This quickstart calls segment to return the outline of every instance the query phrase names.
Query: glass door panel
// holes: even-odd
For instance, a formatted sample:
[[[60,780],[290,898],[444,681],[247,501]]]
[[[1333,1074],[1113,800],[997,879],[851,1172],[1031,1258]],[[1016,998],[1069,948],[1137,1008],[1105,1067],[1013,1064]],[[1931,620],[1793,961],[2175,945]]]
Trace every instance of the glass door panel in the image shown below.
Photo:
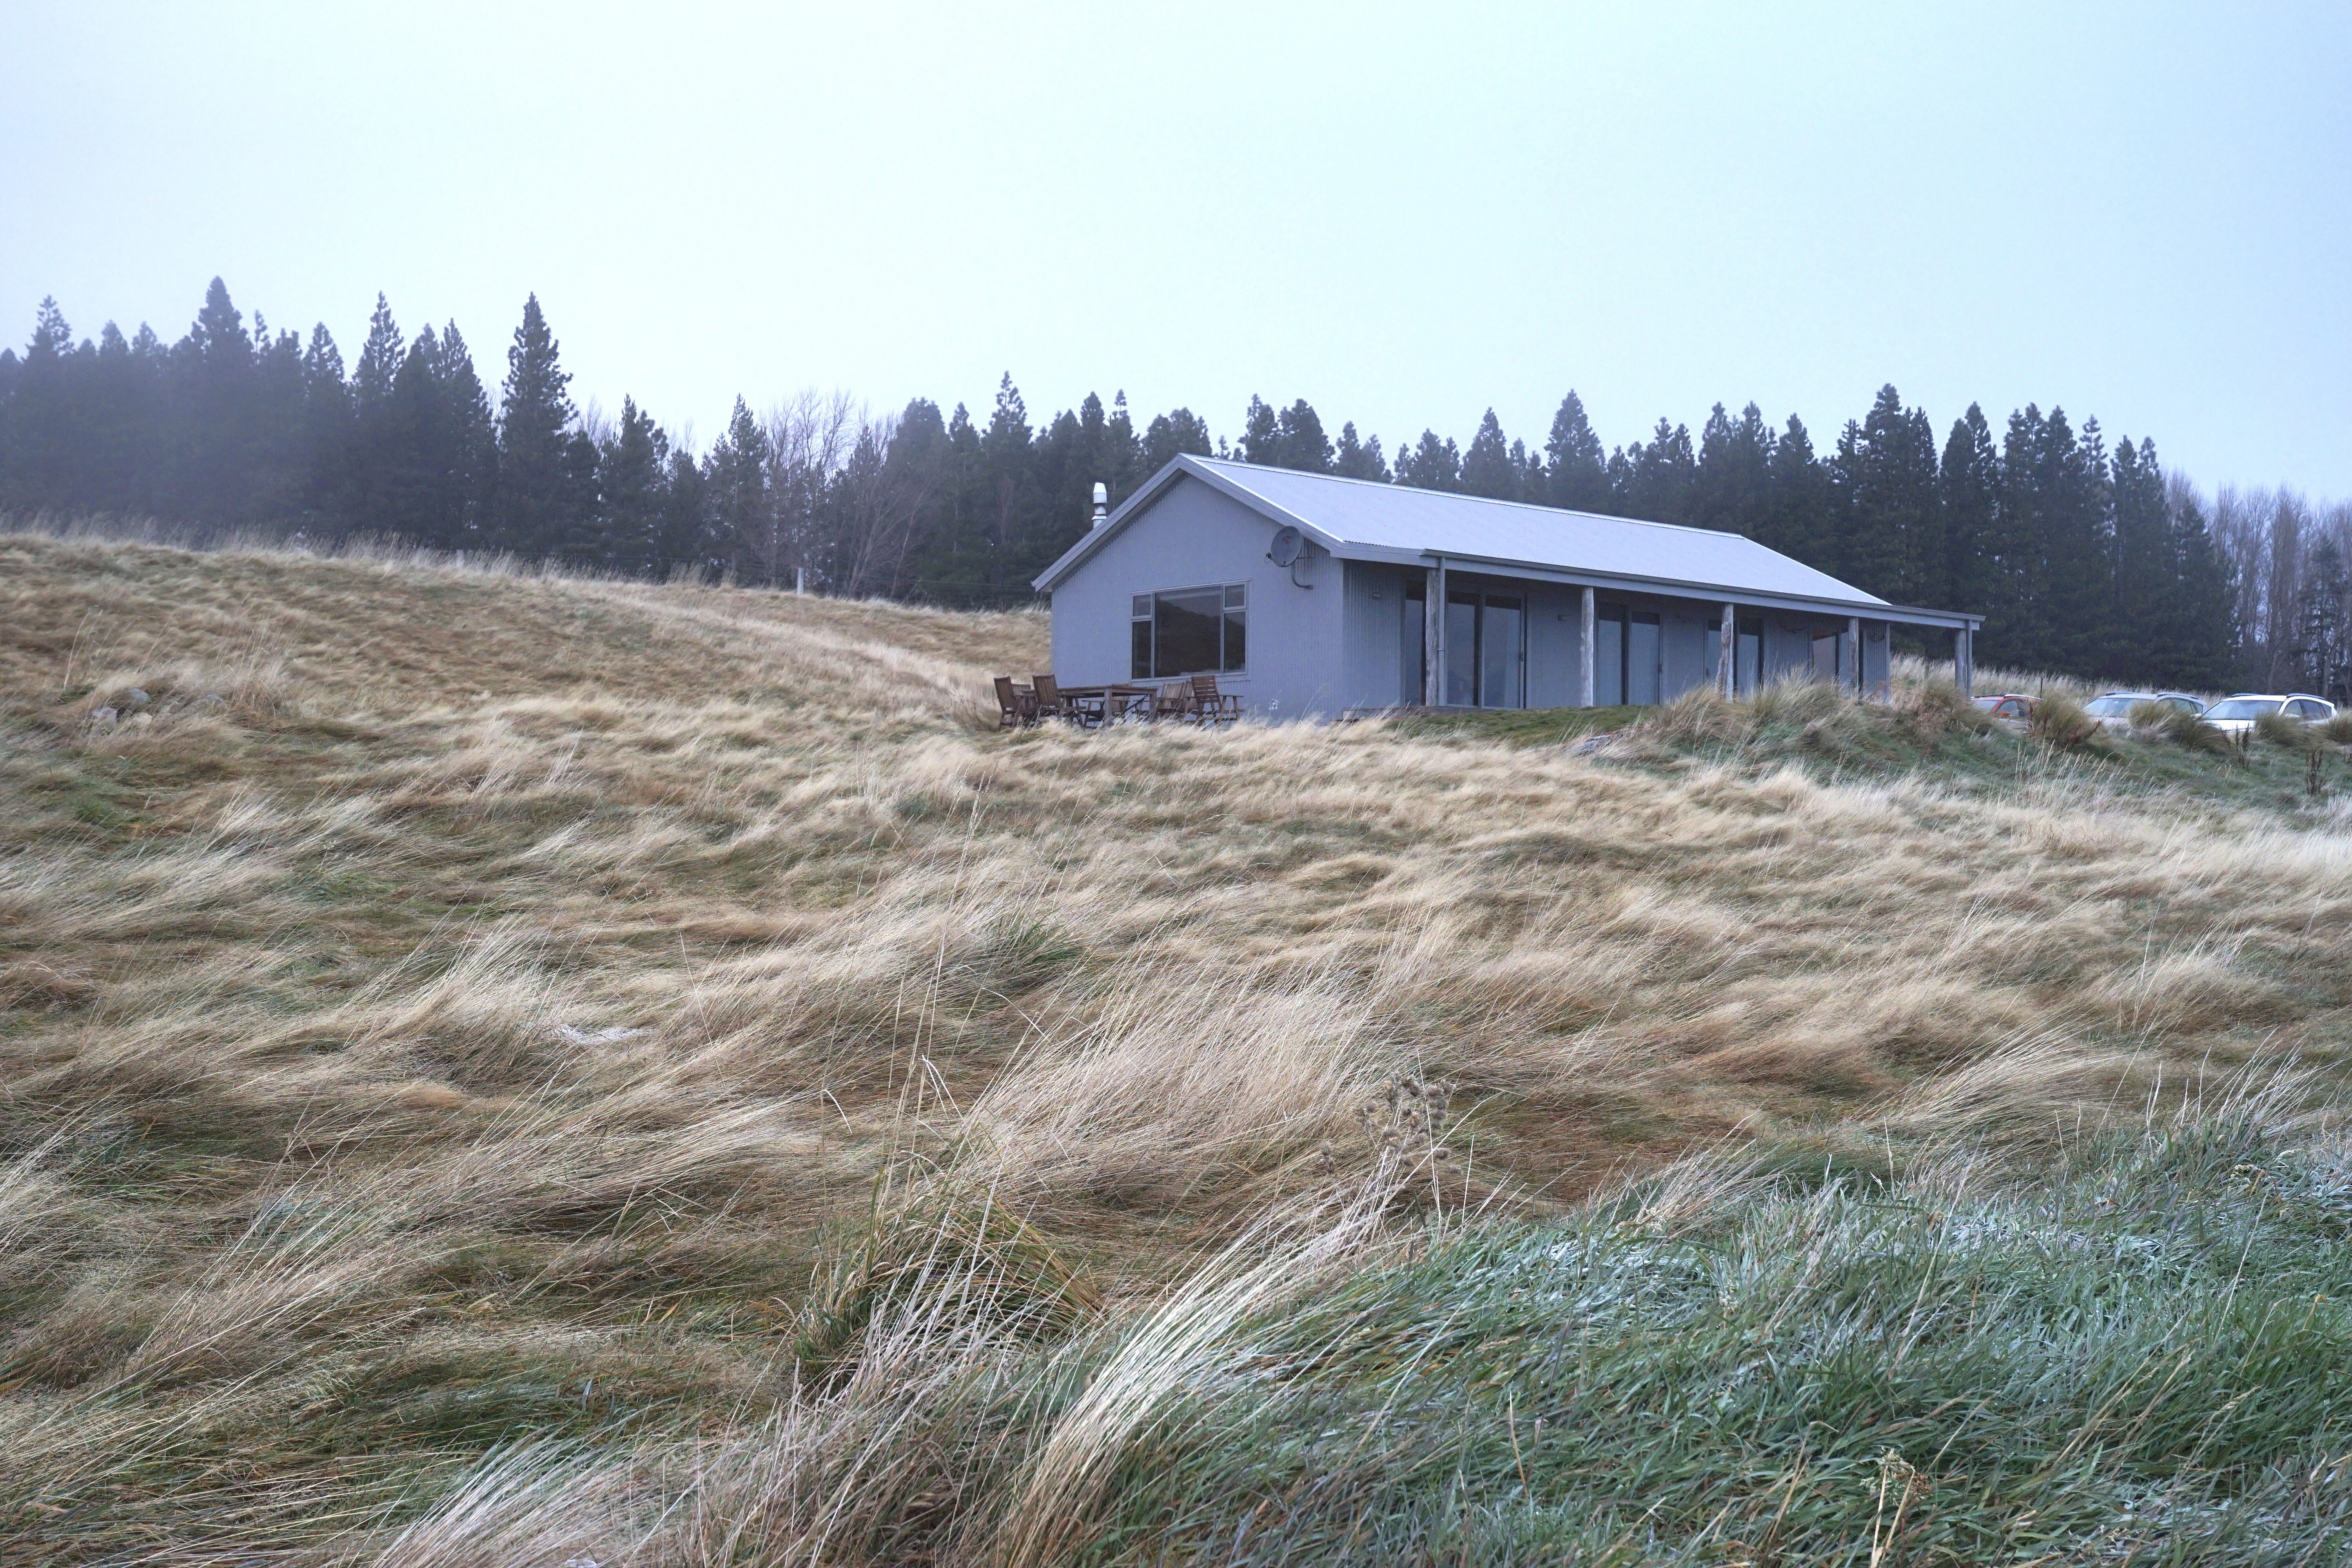
[[[1475,706],[1476,701],[1478,595],[1474,593],[1448,592],[1444,626],[1445,677],[1444,702],[1448,705]]]
[[[1517,709],[1523,706],[1524,604],[1520,598],[1489,595],[1485,598],[1480,634],[1480,677],[1478,700],[1483,707]]]
[[[1594,637],[1594,701],[1601,706],[1621,705],[1625,701],[1624,664],[1625,608],[1622,605],[1603,606],[1597,609]]]
[[[1655,612],[1632,612],[1626,629],[1624,668],[1627,703],[1651,706],[1660,701],[1661,682],[1660,678],[1661,635],[1660,617]]]
[[[1426,596],[1424,587],[1419,584],[1408,584],[1402,602],[1402,617],[1399,689],[1402,702],[1417,704],[1426,702],[1425,681]]]

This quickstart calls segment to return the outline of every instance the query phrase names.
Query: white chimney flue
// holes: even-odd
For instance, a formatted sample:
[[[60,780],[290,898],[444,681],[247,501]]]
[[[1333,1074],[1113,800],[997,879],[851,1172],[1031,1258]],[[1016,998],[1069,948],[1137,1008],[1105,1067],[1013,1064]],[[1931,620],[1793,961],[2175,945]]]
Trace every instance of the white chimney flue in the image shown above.
[[[1106,523],[1108,515],[1108,491],[1106,483],[1098,481],[1093,485],[1092,506],[1092,527],[1100,528]]]

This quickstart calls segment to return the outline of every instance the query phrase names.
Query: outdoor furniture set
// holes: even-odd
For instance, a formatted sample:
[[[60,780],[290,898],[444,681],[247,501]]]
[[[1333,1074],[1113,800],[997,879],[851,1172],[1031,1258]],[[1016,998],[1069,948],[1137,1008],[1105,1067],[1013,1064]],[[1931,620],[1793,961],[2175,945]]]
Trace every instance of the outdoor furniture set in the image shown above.
[[[1198,675],[1160,686],[1121,683],[1072,687],[1062,687],[1052,674],[1037,674],[1027,687],[1017,684],[1011,676],[997,676],[993,681],[1000,704],[1000,728],[1025,728],[1053,720],[1091,730],[1109,723],[1172,721],[1204,725],[1228,724],[1242,717],[1239,697],[1220,693],[1214,675]]]

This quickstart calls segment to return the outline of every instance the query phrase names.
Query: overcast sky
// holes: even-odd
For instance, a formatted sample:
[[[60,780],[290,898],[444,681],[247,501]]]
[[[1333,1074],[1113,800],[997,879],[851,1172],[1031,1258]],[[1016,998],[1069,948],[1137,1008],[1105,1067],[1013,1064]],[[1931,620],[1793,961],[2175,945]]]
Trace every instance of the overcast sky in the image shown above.
[[[1661,413],[1696,427],[1716,400],[1805,418],[1821,446],[1888,380],[1945,427],[1973,399],[1998,421],[2029,399],[2138,437],[2200,480],[2352,490],[2352,5],[65,5],[0,0],[0,312],[17,343],[49,292],[82,335],[110,319],[180,336],[215,273],[276,327],[325,321],[352,358],[380,289],[405,330],[455,317],[493,384],[526,291],[545,305],[581,396],[617,411],[623,393],[708,440],[739,392],[761,406],[803,385],[847,388],[881,408],[918,394],[984,410],[1009,369],[1034,416],[1122,387],[1139,414],[1186,404],[1230,436],[1253,392],[1396,441],[1429,426],[1465,442],[1485,407],[1536,446],[1570,385],[1612,446],[1644,435]]]

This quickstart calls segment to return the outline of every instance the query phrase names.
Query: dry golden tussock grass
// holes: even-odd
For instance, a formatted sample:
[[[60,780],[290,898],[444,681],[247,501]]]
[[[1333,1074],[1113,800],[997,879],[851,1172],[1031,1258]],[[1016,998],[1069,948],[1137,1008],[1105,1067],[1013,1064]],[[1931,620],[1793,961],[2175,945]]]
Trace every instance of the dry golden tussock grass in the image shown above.
[[[160,1540],[401,1563],[555,1562],[610,1537],[658,1469],[680,1503],[635,1561],[737,1561],[749,1530],[822,1557],[824,1465],[889,1447],[892,1417],[955,1385],[936,1342],[877,1317],[855,1374],[863,1407],[797,1397],[792,1347],[814,1289],[869,1230],[877,1190],[981,1194],[1122,1300],[1142,1302],[1271,1208],[1332,1202],[1377,1164],[1358,1113],[1402,1075],[1448,1084],[1446,1203],[1538,1211],[1709,1141],[1799,1136],[1843,1122],[1908,1131],[2075,1125],[2276,1049],[2332,1065],[2345,1022],[2352,844],[2340,819],[2119,790],[2060,758],[1985,787],[1832,760],[1873,719],[1810,689],[1745,706],[1680,704],[1624,757],[1357,726],[995,734],[987,676],[1045,666],[1045,619],[562,578],[403,556],[344,559],[13,536],[0,538],[0,1279],[8,1351],[0,1381],[0,1547],[95,1558]],[[1004,1561],[1045,1561],[1058,1547],[1047,1494],[1095,1487],[1086,1433],[1144,1417],[1106,1384],[1001,1536]],[[1167,1333],[1129,1342],[1141,1388],[1191,1354],[1187,1324],[1257,1299],[1261,1251],[1183,1283]],[[1971,731],[1951,702],[1915,682],[1905,721],[1930,744]],[[1829,765],[1742,751],[1774,723],[1815,738]],[[629,1421],[645,1446],[588,1441]]]

